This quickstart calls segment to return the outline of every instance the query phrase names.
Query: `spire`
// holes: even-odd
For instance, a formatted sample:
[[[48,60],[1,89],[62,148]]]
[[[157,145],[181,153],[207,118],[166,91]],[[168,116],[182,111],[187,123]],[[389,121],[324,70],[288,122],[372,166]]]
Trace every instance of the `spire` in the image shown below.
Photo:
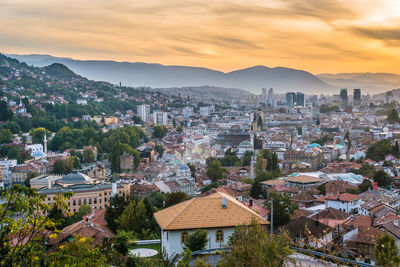
[[[115,172],[112,177],[112,190],[111,195],[113,196],[117,194],[117,190],[116,177]]]
[[[43,139],[44,145],[44,153],[47,158],[47,133],[46,135],[47,130],[45,128],[44,135],[44,141]]]

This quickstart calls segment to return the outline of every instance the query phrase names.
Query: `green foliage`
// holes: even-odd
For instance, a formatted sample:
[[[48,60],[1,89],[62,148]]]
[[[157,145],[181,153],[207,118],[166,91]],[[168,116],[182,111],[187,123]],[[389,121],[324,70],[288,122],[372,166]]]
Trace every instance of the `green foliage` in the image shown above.
[[[202,250],[205,248],[208,241],[207,235],[207,231],[202,229],[196,229],[193,233],[189,234],[189,235],[184,245],[192,251],[195,251]]]
[[[0,146],[0,153],[1,157],[5,157],[11,159],[17,159],[19,165],[23,163],[27,160],[32,158],[29,152],[30,151],[26,151],[21,147],[14,145],[2,145],[4,146]]]
[[[215,161],[211,162],[207,169],[206,174],[212,181],[213,182],[215,182],[223,178],[224,178],[224,174],[226,171],[226,169],[222,167],[221,162],[217,160],[213,160]]]
[[[261,185],[260,181],[256,180],[252,185],[250,193],[250,196],[254,198],[259,199],[264,198],[264,193],[262,189],[262,185]]]
[[[398,246],[397,246],[395,238],[390,235],[386,233],[377,238],[375,245],[374,254],[375,264],[378,266],[384,267],[399,266],[400,264],[400,256],[398,253]]]
[[[90,238],[81,237],[78,235],[72,239],[72,241],[60,246],[58,251],[49,255],[48,257],[50,265],[51,266],[103,266],[107,265],[107,258],[98,247],[94,247],[94,239]]]
[[[298,209],[298,205],[292,203],[291,199],[289,194],[279,194],[274,192],[270,192],[272,193],[269,193],[268,198],[265,204],[268,209],[271,209],[271,199],[273,199],[273,221],[274,227],[276,227],[281,226],[286,224],[290,221],[290,217],[293,213],[294,211]]]
[[[12,132],[8,129],[0,129],[0,144],[11,143],[12,139],[13,135],[12,137]]]
[[[44,134],[46,131],[46,135],[49,136],[50,134],[51,133],[44,128],[42,127],[38,127],[40,128],[31,129],[29,132],[29,134],[32,138],[32,143],[34,144],[43,143],[44,138]]]
[[[135,169],[139,164],[141,159],[140,154],[137,150],[134,149],[129,145],[125,143],[116,142],[112,147],[111,151],[108,156],[108,158],[111,164],[111,168],[112,172],[120,172],[120,156],[124,153],[130,154],[134,157],[134,161]]]
[[[372,165],[365,163],[363,163],[360,169],[352,169],[351,172],[365,176],[371,179],[373,178],[375,173],[375,169]]]
[[[288,261],[288,257],[292,254],[290,247],[291,242],[287,234],[273,235],[268,234],[266,228],[253,222],[250,226],[240,226],[236,228],[229,243],[231,249],[230,252],[221,253],[221,259],[217,265],[221,267],[238,267],[242,266],[263,267],[270,267],[283,266],[284,262]]]
[[[262,131],[263,129],[263,120],[261,116],[262,115],[258,116],[257,123],[257,127],[261,129]]]
[[[105,218],[110,229],[116,232],[117,228],[118,228],[117,224],[117,220],[121,215],[124,211],[126,206],[130,203],[129,198],[126,194],[116,194],[109,199],[109,203],[106,207]]]
[[[119,217],[117,221],[119,229],[127,231],[132,231],[137,233],[141,233],[142,229],[148,229],[147,211],[145,205],[143,201],[135,202],[137,201],[133,200],[126,207],[123,212]]]
[[[95,158],[95,155],[92,149],[87,148],[83,150],[83,154],[82,154],[84,162],[85,162],[89,163],[94,162]]]
[[[158,125],[156,125],[152,127],[153,133],[153,138],[158,138],[162,139],[161,138],[165,137],[168,131],[166,127]]]
[[[326,113],[339,111],[339,107],[337,105],[333,105],[331,106],[323,104],[323,105],[320,106],[320,113]]]
[[[164,148],[162,145],[158,144],[159,145],[155,145],[154,150],[159,153],[159,156],[162,157],[165,149]]]
[[[241,160],[242,166],[250,166],[251,164],[251,160],[253,153],[250,151],[246,151]]]
[[[187,193],[181,192],[172,192],[170,193],[166,193],[165,196],[165,208],[169,207],[187,200],[190,198],[185,194]]]
[[[325,183],[320,185],[316,188],[320,191],[320,193],[323,195],[327,194],[326,193],[326,187],[325,189],[326,184]]]
[[[127,255],[131,246],[130,240],[134,239],[133,238],[132,234],[129,232],[122,230],[118,230],[116,235],[113,239],[114,249],[120,253],[125,256]]]
[[[366,154],[367,158],[369,158],[376,161],[384,160],[385,156],[393,152],[393,148],[390,141],[391,140],[383,139],[371,145],[368,149]]]
[[[395,123],[400,122],[400,118],[398,112],[395,108],[393,108],[388,112],[387,117],[387,121],[390,123]]]
[[[201,189],[201,193],[204,193],[214,188],[217,188],[219,186],[218,182],[214,182],[212,183],[208,185],[207,185]]]
[[[57,174],[69,174],[72,170],[79,169],[81,168],[80,164],[80,160],[76,157],[73,157],[73,156],[66,159],[60,159],[56,160],[53,166],[53,169],[52,173]]]
[[[359,189],[361,193],[368,191],[368,190],[373,188],[372,184],[370,180],[364,179],[362,183],[359,185],[358,186]]]
[[[13,115],[13,114],[9,108],[7,102],[0,100],[0,121],[6,121],[10,119]]]
[[[18,185],[14,185],[10,188],[0,190],[0,199],[2,199],[0,206],[0,266],[27,266],[40,265],[40,261],[45,259],[44,252],[44,242],[46,237],[45,233],[50,229],[55,228],[55,222],[48,215],[52,206],[44,204],[45,195],[39,195],[37,190]],[[55,206],[65,211],[67,207],[64,201],[65,197],[71,196],[71,194],[61,194],[56,196]],[[10,241],[13,238],[13,243]],[[21,216],[14,216],[17,214]]]
[[[377,181],[378,186],[383,187],[385,187],[390,186],[393,180],[392,179],[385,171],[381,170],[377,171],[376,171],[373,178],[376,183]]]

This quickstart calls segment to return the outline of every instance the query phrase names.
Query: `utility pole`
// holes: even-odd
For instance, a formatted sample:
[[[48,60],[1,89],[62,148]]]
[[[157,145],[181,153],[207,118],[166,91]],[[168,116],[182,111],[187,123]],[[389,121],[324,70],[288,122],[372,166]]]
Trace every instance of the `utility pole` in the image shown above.
[[[270,212],[271,216],[270,223],[270,230],[272,235],[273,233],[273,198],[271,198],[271,207]]]

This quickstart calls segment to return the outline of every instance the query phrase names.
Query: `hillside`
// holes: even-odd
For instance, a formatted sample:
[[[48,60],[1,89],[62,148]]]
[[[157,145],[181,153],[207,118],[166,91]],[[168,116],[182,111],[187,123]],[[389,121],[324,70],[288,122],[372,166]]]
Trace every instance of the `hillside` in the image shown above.
[[[302,91],[306,93],[319,93],[323,92],[330,93],[337,91],[337,87],[329,85],[310,73],[300,70],[279,67],[273,68],[262,66],[257,66],[225,73],[220,71],[204,68],[181,66],[168,66],[159,64],[120,62],[111,61],[77,60],[66,58],[59,58],[46,55],[9,55],[11,56],[32,65],[39,66],[45,66],[54,63],[62,63],[75,72],[79,74],[94,80],[104,80],[116,84],[120,82],[124,85],[129,86],[147,86],[155,88],[184,87],[198,87],[205,86],[243,89],[253,93],[259,94],[262,88],[274,88],[275,92],[298,91]]]

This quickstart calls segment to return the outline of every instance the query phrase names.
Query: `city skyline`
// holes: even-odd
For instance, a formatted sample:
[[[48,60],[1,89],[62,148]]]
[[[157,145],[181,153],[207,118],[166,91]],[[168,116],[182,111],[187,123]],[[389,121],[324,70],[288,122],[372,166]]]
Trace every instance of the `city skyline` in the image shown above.
[[[229,71],[256,65],[263,65],[271,67],[281,66],[306,70],[313,73],[334,72],[397,72],[400,67],[399,29],[400,25],[400,2],[382,0],[344,2],[340,1],[270,1],[266,3],[259,1],[222,0],[211,3],[175,0],[164,2],[158,0],[130,3],[123,1],[114,2],[100,1],[93,3],[89,1],[42,1],[38,3],[31,1],[15,1],[3,0],[0,5],[0,31],[2,35],[0,42],[3,53],[29,54],[45,54],[82,59],[154,62],[169,65],[185,65],[206,67],[223,71]]]

